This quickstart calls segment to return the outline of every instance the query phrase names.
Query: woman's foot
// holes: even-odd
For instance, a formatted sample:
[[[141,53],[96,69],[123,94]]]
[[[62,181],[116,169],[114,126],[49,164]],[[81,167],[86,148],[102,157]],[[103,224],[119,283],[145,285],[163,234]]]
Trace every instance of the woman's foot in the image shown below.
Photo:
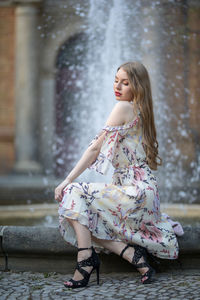
[[[73,277],[68,281],[64,282],[64,286],[70,288],[78,288],[83,287],[87,285],[89,281],[91,273],[96,269],[97,277],[97,284],[99,284],[99,272],[100,262],[98,256],[95,251],[93,247],[89,248],[78,248],[78,261],[76,266],[76,270]],[[81,256],[79,252],[83,252]]]
[[[147,263],[146,258],[146,249],[138,245],[132,245],[128,244],[122,251],[120,255],[120,256],[124,258],[128,261],[133,264],[140,273],[142,275],[141,279],[142,283],[150,283],[152,280],[153,275],[155,274],[155,270]]]
[[[77,262],[79,262],[83,260],[85,260],[91,256],[92,252],[92,250],[90,249],[86,249],[88,250],[85,250],[78,252],[77,257]],[[76,269],[73,277],[72,278],[73,280],[78,281],[83,279],[84,278],[82,274]],[[92,266],[86,266],[88,267],[83,267],[83,269],[87,271],[89,274],[93,268]],[[71,286],[74,284],[70,281],[67,281],[63,283],[66,285]]]

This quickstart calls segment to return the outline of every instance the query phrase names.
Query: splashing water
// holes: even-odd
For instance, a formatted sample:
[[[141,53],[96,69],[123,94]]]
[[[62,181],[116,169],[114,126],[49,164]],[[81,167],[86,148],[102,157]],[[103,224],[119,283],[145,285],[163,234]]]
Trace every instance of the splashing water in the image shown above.
[[[67,85],[68,94],[64,98],[68,107],[62,111],[65,119],[63,125],[64,131],[69,133],[68,140],[64,142],[62,137],[58,133],[57,140],[61,150],[57,155],[57,165],[61,164],[61,175],[65,164],[69,167],[68,172],[78,159],[90,141],[104,125],[107,118],[115,102],[113,87],[114,76],[119,65],[127,61],[141,60],[149,71],[152,84],[155,119],[158,136],[160,154],[164,161],[163,167],[157,172],[162,202],[193,202],[197,199],[200,171],[198,167],[199,158],[188,158],[183,149],[180,137],[187,139],[190,134],[187,124],[189,113],[181,103],[179,111],[168,100],[169,96],[176,100],[180,98],[181,90],[188,93],[184,87],[184,81],[177,68],[171,80],[166,70],[167,61],[175,52],[183,47],[179,39],[171,41],[171,36],[177,35],[178,29],[168,24],[162,24],[163,8],[158,1],[151,1],[151,5],[148,1],[124,1],[120,0],[108,1],[90,0],[89,10],[87,16],[87,20],[82,37],[78,39],[71,54],[73,58],[65,58],[65,64],[70,72],[70,76],[64,78]],[[85,171],[80,178],[86,181],[106,181],[105,177],[97,175],[90,171]],[[181,51],[175,62],[177,66],[185,60]],[[82,12],[79,5],[76,13],[85,18],[86,12]],[[68,95],[71,84],[72,96]],[[182,83],[177,85],[174,80]],[[172,14],[174,21],[176,16]]]

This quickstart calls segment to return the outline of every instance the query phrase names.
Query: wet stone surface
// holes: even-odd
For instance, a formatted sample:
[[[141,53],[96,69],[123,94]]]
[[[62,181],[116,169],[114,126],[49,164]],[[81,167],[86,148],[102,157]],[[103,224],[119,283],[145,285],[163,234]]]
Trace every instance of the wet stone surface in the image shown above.
[[[200,274],[199,270],[195,270],[182,273],[157,273],[154,282],[150,284],[144,285],[140,283],[140,277],[139,273],[123,273],[101,274],[100,281],[100,285],[97,285],[94,275],[92,275],[88,287],[77,289],[68,289],[63,286],[63,281],[71,278],[71,274],[66,275],[55,273],[43,273],[21,272],[0,272],[0,300],[27,300],[50,299],[54,300],[75,299],[133,299],[140,300],[144,299],[149,300],[180,300],[200,300]]]

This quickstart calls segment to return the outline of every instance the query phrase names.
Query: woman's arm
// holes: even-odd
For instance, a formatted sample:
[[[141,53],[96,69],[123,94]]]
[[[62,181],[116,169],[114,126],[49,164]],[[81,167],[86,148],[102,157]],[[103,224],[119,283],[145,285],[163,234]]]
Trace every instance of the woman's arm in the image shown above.
[[[98,139],[93,142],[91,146],[89,146],[83,154],[81,158],[73,169],[69,174],[66,179],[67,179],[71,182],[75,180],[79,175],[95,161],[100,151],[106,132],[103,132],[98,138]]]
[[[95,161],[100,151],[106,132],[104,132],[99,136],[100,137],[91,144],[83,154],[81,158],[76,165],[72,170],[61,184],[56,187],[55,192],[55,200],[57,201],[61,201],[62,199],[63,190],[68,184],[72,182],[87,168]]]
[[[106,132],[103,132],[98,138],[98,139],[93,142],[87,149],[84,153],[81,158],[76,165],[61,184],[56,187],[55,192],[55,200],[57,201],[61,201],[62,199],[63,190],[68,184],[72,182],[87,168],[95,161],[100,151]],[[127,107],[127,104],[119,102],[115,106],[112,111],[106,123],[106,125],[111,126],[115,126],[121,125],[125,123],[127,114],[126,113],[128,108],[130,111],[130,107],[131,106]]]

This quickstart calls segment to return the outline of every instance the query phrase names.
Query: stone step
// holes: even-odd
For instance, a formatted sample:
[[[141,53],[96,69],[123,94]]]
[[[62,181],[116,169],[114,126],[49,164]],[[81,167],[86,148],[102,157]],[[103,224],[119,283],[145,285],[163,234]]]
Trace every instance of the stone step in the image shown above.
[[[39,218],[47,216],[58,216],[58,203],[44,203],[40,204],[36,204],[14,205],[0,205],[0,220],[5,220],[11,218],[18,218],[16,217],[22,218]],[[160,206],[162,212],[166,213],[173,218],[184,219],[199,219],[200,222],[200,204],[182,204],[166,203],[162,203]]]
[[[9,174],[5,175],[0,175],[0,205],[14,205],[31,204],[38,203],[36,204],[47,203],[52,203],[54,200],[54,189],[63,179],[56,178],[53,176],[42,175],[36,174]],[[167,199],[172,199],[172,202],[180,204],[183,203],[187,205],[187,203],[200,205],[200,200],[196,195],[194,199],[188,199],[187,195],[193,195],[194,190],[198,196],[200,193],[200,188],[190,182],[189,186],[185,185],[185,187],[174,186],[166,192],[171,196]],[[167,187],[159,185],[159,190],[164,191]],[[162,203],[164,203],[166,197],[161,197]]]
[[[55,272],[65,273],[70,272],[74,267],[77,252],[75,247],[70,246],[63,240],[57,227],[31,226],[1,226],[0,229],[1,244],[0,253],[0,270],[26,271]],[[194,226],[188,225],[183,227],[185,234],[178,239],[180,250],[178,260],[158,259],[160,263],[159,265],[155,265],[158,271],[178,270],[196,268],[200,266],[200,226]],[[102,263],[102,272],[108,273],[111,272],[124,272],[133,270],[133,266],[117,256],[113,254],[109,254],[101,253],[100,256]]]

